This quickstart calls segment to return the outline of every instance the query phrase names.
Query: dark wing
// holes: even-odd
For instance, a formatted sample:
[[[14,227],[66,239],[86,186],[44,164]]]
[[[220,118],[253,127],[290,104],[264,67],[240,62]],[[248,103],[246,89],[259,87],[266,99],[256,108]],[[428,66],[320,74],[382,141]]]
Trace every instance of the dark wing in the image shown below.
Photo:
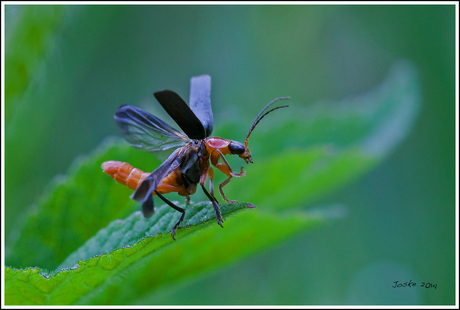
[[[154,205],[152,196],[154,189],[155,191],[160,184],[169,171],[173,170],[180,165],[180,160],[177,155],[181,148],[174,151],[171,155],[140,184],[130,198],[135,200],[142,205],[142,211],[145,218],[149,218],[153,215],[154,211]]]
[[[174,92],[169,90],[162,90],[164,91],[155,92],[154,95],[155,97],[170,116],[187,135],[191,139],[203,139],[207,138],[205,129],[200,121],[194,113],[180,96]]]
[[[191,109],[201,122],[205,129],[206,133],[206,137],[209,137],[211,135],[213,128],[213,116],[212,112],[210,96],[211,90],[211,77],[208,75],[202,75],[200,76],[192,77],[190,84],[190,98],[189,103]]]
[[[122,105],[117,111],[114,116],[116,122],[124,137],[132,146],[142,150],[150,152],[161,151],[171,148],[185,145],[189,139],[185,134],[177,130],[158,118],[136,107],[128,105]]]

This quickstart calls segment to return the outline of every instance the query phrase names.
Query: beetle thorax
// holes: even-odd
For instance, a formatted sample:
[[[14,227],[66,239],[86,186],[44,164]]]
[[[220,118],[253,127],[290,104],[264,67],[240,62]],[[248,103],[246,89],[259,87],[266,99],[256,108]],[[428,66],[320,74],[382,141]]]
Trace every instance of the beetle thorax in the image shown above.
[[[222,149],[227,147],[231,142],[231,140],[228,140],[217,137],[211,137],[204,140],[206,144],[207,147],[215,149]]]

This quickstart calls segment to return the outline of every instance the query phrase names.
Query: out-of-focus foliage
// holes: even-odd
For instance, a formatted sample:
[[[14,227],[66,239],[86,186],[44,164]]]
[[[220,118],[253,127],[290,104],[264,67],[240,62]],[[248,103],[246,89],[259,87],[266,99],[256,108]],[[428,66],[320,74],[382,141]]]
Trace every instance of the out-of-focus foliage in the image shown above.
[[[27,88],[33,81],[40,65],[47,54],[54,44],[53,39],[55,38],[56,30],[60,25],[64,23],[65,16],[63,14],[65,10],[63,6],[53,6],[51,7],[39,6],[25,8],[21,13],[21,21],[17,23],[14,33],[9,35],[6,47],[5,62],[6,65],[5,74],[9,78],[5,83],[5,107],[6,117],[11,117],[11,110],[15,108],[14,104],[17,98],[22,96],[25,92]],[[14,36],[13,40],[10,36]]]
[[[7,263],[17,268],[32,265],[52,269],[112,220],[126,217],[139,207],[128,200],[130,191],[109,180],[99,169],[102,158],[127,161],[146,171],[154,169],[158,163],[152,156],[125,146],[84,162],[76,160],[67,176],[51,183],[42,197],[36,200],[56,174],[65,173],[77,154],[88,154],[107,136],[117,132],[112,116],[120,104],[133,104],[163,117],[151,94],[160,89],[171,88],[187,99],[189,77],[206,73],[213,77],[212,98],[216,135],[241,141],[259,108],[275,97],[291,95],[291,107],[268,115],[253,132],[249,145],[255,161],[244,178],[232,180],[226,188],[229,198],[252,202],[259,208],[231,217],[224,231],[212,224],[206,232],[188,236],[164,257],[148,255],[139,260],[139,265],[114,276],[97,293],[72,299],[81,303],[204,304],[453,304],[454,300],[454,218],[455,6],[47,6],[5,6],[5,221]],[[287,208],[339,203],[349,204],[349,217],[333,225],[299,236],[264,254],[244,261],[240,259],[259,252],[274,242],[269,237],[263,245],[238,252],[238,245],[245,241],[246,216],[262,220]],[[194,259],[187,259],[194,240],[206,239],[199,246],[219,246],[216,238],[230,238],[234,233],[234,254],[243,262],[211,275],[196,267],[181,274]],[[411,128],[419,93],[411,68],[406,66],[367,97],[355,97],[378,85],[394,62],[401,58],[410,59],[420,74],[422,102],[421,114],[407,140],[390,153]],[[153,285],[147,273],[157,267],[155,259],[168,259],[180,264],[177,273],[164,275],[173,285]],[[391,289],[394,281],[409,278],[439,284],[436,290],[417,288],[408,293]],[[37,270],[18,271],[7,269],[9,279],[37,281],[46,287],[45,280]],[[344,185],[371,168],[386,155],[391,155],[380,167],[354,184]],[[60,302],[43,298],[43,290],[30,303]],[[220,257],[216,267],[236,259]],[[235,170],[241,163],[237,158],[228,158]],[[374,279],[375,286],[366,285],[365,279]],[[260,228],[270,236],[270,230],[268,225]],[[192,198],[198,202],[205,198],[198,194]],[[89,188],[79,186],[91,179]],[[300,210],[293,218],[302,218]]]
[[[260,133],[255,133],[250,145],[252,153],[258,154],[256,162],[245,182],[237,182],[228,189],[229,196],[250,197],[256,192],[270,193],[261,201],[253,201],[259,204],[278,209],[283,209],[303,205],[333,190],[373,167],[400,141],[411,128],[415,116],[418,110],[420,91],[416,72],[409,64],[403,62],[396,64],[383,84],[368,94],[338,102],[331,102],[300,109],[292,108],[290,112],[277,116],[278,125],[274,128],[268,121]],[[248,188],[247,184],[255,184]]]

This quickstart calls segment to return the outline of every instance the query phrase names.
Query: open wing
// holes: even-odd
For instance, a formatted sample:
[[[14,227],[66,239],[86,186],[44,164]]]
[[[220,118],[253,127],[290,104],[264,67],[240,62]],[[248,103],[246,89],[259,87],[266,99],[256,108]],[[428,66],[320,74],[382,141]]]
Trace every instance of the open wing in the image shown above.
[[[178,154],[181,148],[174,151],[165,161],[146,178],[142,182],[135,191],[130,197],[130,198],[135,200],[142,205],[142,211],[145,218],[149,218],[153,215],[154,211],[154,204],[152,195],[169,171],[176,169],[180,164],[180,158],[178,158]]]
[[[128,105],[122,105],[117,111],[114,116],[116,122],[121,131],[124,138],[133,146],[144,151],[153,152],[162,151],[170,148],[184,146],[190,139],[183,133],[177,130],[158,118],[147,112],[139,108]]]
[[[180,96],[176,93],[167,89],[162,91],[156,92],[154,94],[155,97],[170,116],[187,135],[191,139],[206,139],[206,131],[202,123],[190,108]]]
[[[202,75],[200,76],[192,77],[190,83],[190,101],[189,99],[190,108],[201,122],[205,129],[206,133],[206,137],[209,137],[211,135],[213,128],[213,116],[212,112],[210,96],[211,90],[211,77],[208,75]]]

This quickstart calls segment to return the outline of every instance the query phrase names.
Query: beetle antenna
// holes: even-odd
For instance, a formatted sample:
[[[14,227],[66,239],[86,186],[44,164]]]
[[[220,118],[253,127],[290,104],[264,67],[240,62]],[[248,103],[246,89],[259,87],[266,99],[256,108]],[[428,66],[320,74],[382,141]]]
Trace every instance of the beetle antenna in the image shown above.
[[[279,100],[290,99],[290,97],[280,97],[273,100],[266,105],[257,116],[254,121],[251,127],[250,128],[245,140],[245,146],[247,149],[248,141],[249,137],[252,132],[261,119],[271,112],[277,109],[282,108],[288,107],[289,105],[280,106],[272,109],[266,112],[265,111],[274,103]]]

